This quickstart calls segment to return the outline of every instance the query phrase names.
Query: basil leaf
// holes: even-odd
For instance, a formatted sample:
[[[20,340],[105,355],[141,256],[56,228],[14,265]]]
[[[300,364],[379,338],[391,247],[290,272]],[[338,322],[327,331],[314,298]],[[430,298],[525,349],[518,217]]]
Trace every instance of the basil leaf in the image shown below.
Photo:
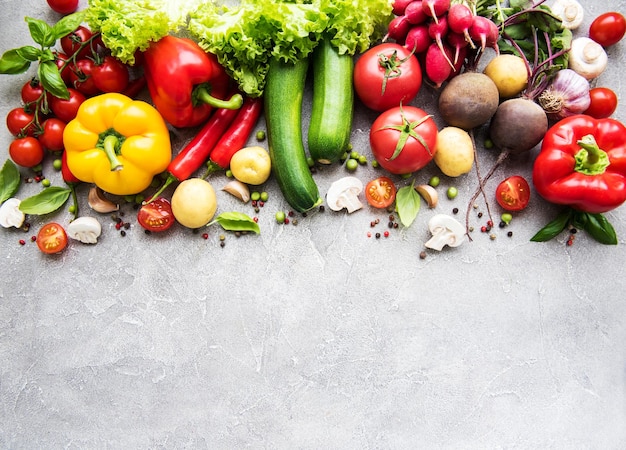
[[[44,215],[55,211],[61,207],[68,199],[71,193],[71,189],[54,186],[52,186],[45,189],[39,193],[20,202],[20,210],[26,214],[37,215]]]
[[[413,222],[419,212],[421,204],[421,199],[419,193],[414,188],[414,182],[410,186],[406,186],[399,189],[396,194],[396,207],[400,220],[405,227],[409,227]]]
[[[218,222],[226,231],[250,231],[260,234],[260,226],[253,219],[244,213],[236,212],[225,212],[216,217],[217,218],[207,225],[211,225]]]
[[[5,52],[0,60],[0,74],[7,74],[11,75],[24,73],[30,66],[31,62],[23,57],[20,53],[19,49],[13,49]]]
[[[54,96],[66,100],[70,98],[70,95],[67,87],[62,79],[57,65],[51,61],[43,61],[39,64],[38,71],[38,77],[44,89],[49,92]]]
[[[536,242],[543,242],[548,241],[554,238],[560,234],[570,222],[573,212],[569,207],[560,213],[559,214],[556,219],[550,222],[535,234],[530,240]]]
[[[587,232],[597,241],[603,244],[610,245],[617,245],[617,238],[615,230],[603,214],[581,213],[585,215],[586,218],[583,229]]]
[[[21,179],[19,171],[16,165],[11,160],[7,159],[0,171],[0,203],[1,203],[10,198],[17,192]]]
[[[16,49],[19,55],[25,60],[33,62],[38,60],[41,54],[41,50],[33,46],[23,46],[23,47]]]
[[[51,30],[51,33],[54,39],[57,40],[68,35],[77,29],[80,24],[84,21],[85,15],[85,11],[81,11],[62,17],[59,21],[55,23]]]
[[[52,34],[52,30],[51,26],[42,20],[30,17],[25,17],[25,21],[27,22],[30,33],[32,38],[35,42],[43,47],[50,47],[54,45],[56,41]]]

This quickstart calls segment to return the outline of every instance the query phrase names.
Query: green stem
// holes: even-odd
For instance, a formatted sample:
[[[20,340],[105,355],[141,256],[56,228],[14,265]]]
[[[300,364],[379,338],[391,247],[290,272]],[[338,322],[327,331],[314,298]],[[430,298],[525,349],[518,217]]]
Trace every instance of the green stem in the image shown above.
[[[194,97],[197,101],[205,103],[215,108],[220,109],[239,109],[243,103],[243,99],[242,95],[238,93],[233,95],[229,100],[223,100],[218,98],[211,95],[209,90],[206,86],[200,85],[195,89],[194,93]]]
[[[207,165],[207,169],[202,177],[204,179],[205,179],[210,175],[218,171],[223,170],[223,168],[216,163],[212,161],[210,161],[205,165]]]
[[[170,173],[169,173],[167,178],[163,185],[158,189],[156,193],[151,196],[148,200],[143,202],[143,204],[148,204],[155,200],[158,196],[162,194],[165,189],[171,184],[174,182],[179,181],[175,176]]]
[[[610,162],[608,155],[604,150],[600,149],[593,135],[590,134],[585,136],[577,142],[581,149],[575,154],[575,170],[578,172],[589,175],[598,175],[604,173]]]
[[[106,155],[110,162],[111,171],[119,171],[123,169],[123,165],[117,156],[116,149],[119,142],[118,137],[114,135],[109,135],[104,139],[103,144],[103,149]]]

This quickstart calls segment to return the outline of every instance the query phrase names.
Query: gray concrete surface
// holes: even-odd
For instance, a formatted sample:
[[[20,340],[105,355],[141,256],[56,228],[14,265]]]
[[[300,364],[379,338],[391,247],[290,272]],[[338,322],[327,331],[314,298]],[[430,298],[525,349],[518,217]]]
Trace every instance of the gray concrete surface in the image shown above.
[[[412,227],[392,230],[388,238],[368,238],[366,233],[386,230],[387,215],[367,207],[351,215],[328,211],[298,218],[297,225],[278,226],[273,219],[276,210],[289,210],[273,180],[265,186],[271,199],[259,213],[260,236],[226,236],[224,249],[219,246],[220,229],[211,226],[208,239],[177,226],[169,234],[147,236],[136,223],[134,211],[128,204],[122,208],[131,227],[122,238],[108,215],[100,216],[104,235],[95,247],[74,243],[56,258],[42,255],[28,238],[45,222],[53,219],[66,224],[71,217],[64,208],[48,217],[31,217],[31,232],[0,229],[0,449],[252,448],[309,449],[506,448],[529,449],[617,449],[626,447],[626,310],[624,288],[626,213],[624,206],[606,215],[618,233],[618,246],[603,246],[580,232],[572,248],[565,245],[566,233],[550,243],[531,243],[528,239],[558,212],[533,193],[529,209],[517,214],[507,232],[497,229],[495,241],[476,230],[473,242],[419,259],[431,215],[460,208],[459,220],[478,181],[474,172],[458,179],[441,178],[442,200],[434,211],[423,207]],[[24,15],[55,21],[45,2],[2,1],[1,51],[30,43]],[[0,77],[0,116],[19,104],[19,88],[33,73]],[[623,42],[610,49],[611,66],[596,82],[623,94]],[[357,106],[353,136],[354,149],[369,155],[368,128],[376,115]],[[534,154],[502,166],[487,187],[490,193],[507,174],[529,175]],[[588,1],[584,30],[595,15],[611,9],[626,11],[624,2]],[[315,174],[321,193],[346,171],[338,165]],[[218,192],[218,212],[238,210],[254,215],[250,206],[242,206],[223,192]],[[416,104],[434,113],[434,91],[423,88]],[[495,159],[495,154],[480,148],[479,161],[484,172]],[[6,159],[11,138],[7,130],[0,134],[0,151]],[[176,149],[192,138],[189,130],[172,135]],[[37,184],[23,184],[17,196],[24,198],[39,191]],[[380,172],[362,166],[355,174],[365,182]],[[459,197],[452,202],[442,195],[449,184],[459,188]],[[79,191],[82,215],[95,215],[86,205],[86,187]],[[56,186],[63,184],[47,160],[45,172]],[[432,165],[415,175],[421,183],[438,170]],[[475,227],[482,225],[475,212],[487,212],[482,200],[471,216]],[[218,190],[226,179],[216,174],[210,180]],[[626,119],[623,101],[614,117]],[[490,204],[496,219],[501,212],[491,197]],[[381,224],[373,230],[369,223],[379,217]]]

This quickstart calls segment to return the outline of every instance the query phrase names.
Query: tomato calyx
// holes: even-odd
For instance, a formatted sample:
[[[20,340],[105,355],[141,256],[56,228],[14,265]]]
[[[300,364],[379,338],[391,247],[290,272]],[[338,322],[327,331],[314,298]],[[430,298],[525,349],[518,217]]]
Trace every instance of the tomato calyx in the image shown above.
[[[415,131],[422,124],[433,117],[432,115],[427,115],[422,117],[418,120],[411,122],[408,120],[402,109],[402,105],[400,105],[400,112],[402,119],[402,125],[387,125],[380,128],[378,130],[392,129],[400,132],[400,134],[394,152],[390,158],[385,158],[389,161],[396,159],[401,153],[409,138],[413,138],[420,142],[431,157],[433,154],[426,141],[420,134]]]
[[[413,56],[413,51],[403,59],[399,59],[397,50],[394,50],[392,54],[388,56],[383,53],[378,53],[378,62],[381,68],[383,68],[385,72],[383,77],[381,95],[384,95],[386,88],[387,82],[389,78],[399,78],[402,74],[401,66]]]

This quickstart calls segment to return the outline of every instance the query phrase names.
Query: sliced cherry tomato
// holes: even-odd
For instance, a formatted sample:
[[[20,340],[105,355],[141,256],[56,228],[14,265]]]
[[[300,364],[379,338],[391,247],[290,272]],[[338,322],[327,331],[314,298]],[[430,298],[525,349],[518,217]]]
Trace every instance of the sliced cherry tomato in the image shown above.
[[[412,173],[424,167],[433,159],[438,131],[437,126],[432,117],[423,110],[414,106],[393,107],[378,116],[373,123],[370,130],[370,143],[373,155],[379,164],[391,173],[400,175]]]
[[[499,205],[504,209],[508,211],[519,211],[524,209],[528,205],[530,198],[530,187],[526,179],[518,175],[514,175],[503,180],[496,188],[496,199]]]
[[[49,102],[51,110],[57,118],[67,123],[68,123],[75,118],[79,107],[86,99],[85,95],[73,88],[68,88],[70,96],[67,100],[59,98],[54,96],[50,96]]]
[[[45,254],[55,254],[60,252],[67,247],[68,239],[65,229],[59,224],[55,222],[51,222],[42,226],[38,233],[36,240],[38,248]]]
[[[63,150],[64,146],[63,139],[63,133],[65,129],[66,123],[59,119],[52,117],[44,121],[42,125],[43,132],[38,137],[39,140],[44,149],[54,152]]]
[[[92,71],[92,75],[96,87],[103,92],[116,92],[120,93],[125,90],[129,83],[129,71],[126,65],[112,56],[105,56],[100,64],[96,64]]]
[[[407,105],[417,96],[422,84],[422,72],[417,57],[406,48],[396,43],[384,43],[373,47],[361,55],[354,66],[354,88],[360,100],[369,108],[381,112],[401,104]]]
[[[35,102],[40,99],[43,93],[43,88],[40,82],[35,77],[24,84],[21,90],[21,96],[23,103],[27,104]]]
[[[60,14],[70,14],[74,12],[78,9],[79,0],[47,0],[48,4],[52,10]]]
[[[75,53],[77,59],[83,59],[91,56],[91,50],[90,45],[85,45],[81,50],[81,45],[92,38],[93,34],[89,28],[81,25],[76,30],[61,38],[60,43],[64,53],[68,56],[73,56]]]
[[[9,146],[9,154],[12,160],[17,164],[21,166],[30,168],[36,166],[42,162],[45,154],[42,146],[37,138],[29,136],[15,139]]]
[[[382,176],[368,182],[365,189],[365,194],[367,202],[372,206],[378,208],[387,208],[395,201],[397,189],[394,183],[390,178]]]
[[[158,197],[149,203],[142,205],[138,212],[137,218],[140,225],[145,229],[152,232],[160,232],[168,230],[176,222],[172,210],[171,203],[165,197]]]
[[[615,111],[617,107],[618,101],[617,95],[611,89],[604,87],[596,87],[589,90],[591,100],[590,105],[584,114],[588,115],[597,119],[609,118]]]
[[[626,18],[621,14],[617,12],[607,12],[596,17],[592,22],[589,29],[589,36],[590,38],[604,47],[608,47],[615,44],[621,40],[626,33]]]
[[[93,75],[93,71],[96,66],[93,60],[88,58],[76,60],[75,64],[71,65],[70,70],[71,68],[70,77],[71,85],[86,96],[93,96],[101,93],[100,89],[96,86],[95,79]]]
[[[6,120],[8,130],[12,135],[20,137],[27,136],[33,136],[36,129],[36,125],[34,121],[34,114],[29,113],[22,107],[12,109],[7,115]]]

